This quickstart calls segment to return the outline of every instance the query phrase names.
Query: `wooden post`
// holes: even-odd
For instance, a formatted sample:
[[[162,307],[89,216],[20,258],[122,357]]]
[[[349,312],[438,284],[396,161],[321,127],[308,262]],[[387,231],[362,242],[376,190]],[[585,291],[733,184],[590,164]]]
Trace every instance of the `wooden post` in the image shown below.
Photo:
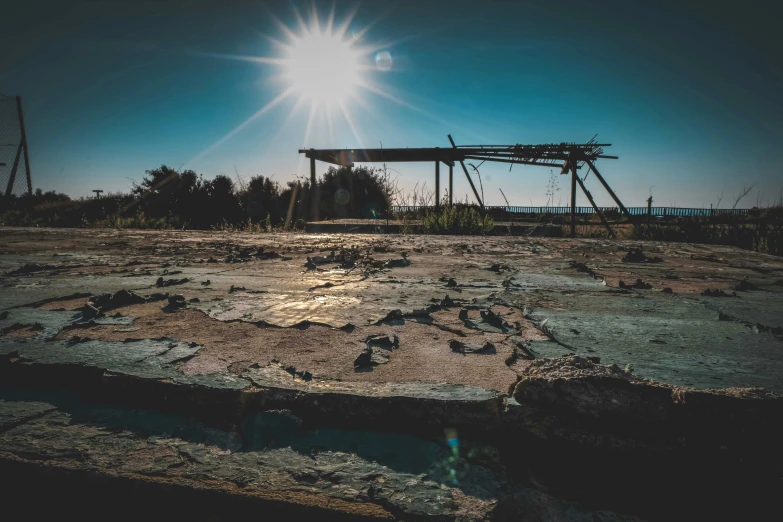
[[[594,201],[590,192],[586,188],[582,180],[576,174],[576,170],[575,165],[572,165],[572,172],[581,188],[598,215],[602,223],[608,231],[610,237],[614,238],[615,236],[613,231],[609,225],[603,213]]]
[[[18,115],[21,134],[21,142],[24,155],[27,177],[28,194],[32,195],[31,173],[27,142],[23,116],[21,96],[16,97]]]
[[[449,206],[453,206],[453,164],[449,165],[449,190],[448,188],[449,196]]]
[[[22,144],[20,143],[17,149],[17,151],[10,175],[5,194],[6,198],[10,196],[12,192],[19,163],[22,151]]]
[[[314,221],[317,220],[318,208],[317,185],[315,165],[315,159],[314,155],[310,155],[310,202],[311,206],[310,219]],[[311,154],[314,154],[314,149],[311,149]]]
[[[629,212],[609,186],[607,183],[597,170],[592,162],[588,159],[585,159],[587,164],[604,187],[616,203],[620,209],[628,218],[634,227],[638,229],[638,225]]]
[[[473,191],[475,197],[479,204],[482,209],[484,209],[484,204],[478,193],[472,180],[465,166],[464,161],[460,161],[460,164],[466,176]],[[450,134],[449,133],[448,138],[451,143],[453,148],[457,148]]]
[[[436,161],[435,164],[435,207],[438,208],[440,207],[440,161]]]
[[[570,236],[575,238],[576,230],[576,181],[577,175],[576,173],[575,162],[569,159],[569,163],[571,166],[571,198],[570,221]]]

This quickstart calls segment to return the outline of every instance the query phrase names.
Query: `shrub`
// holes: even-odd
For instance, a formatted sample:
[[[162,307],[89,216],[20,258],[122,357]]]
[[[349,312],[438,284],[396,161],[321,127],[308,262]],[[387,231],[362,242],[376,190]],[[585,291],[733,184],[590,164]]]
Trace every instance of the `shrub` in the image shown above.
[[[480,212],[475,206],[454,205],[450,207],[444,207],[440,210],[428,211],[423,218],[423,228],[426,233],[433,234],[466,235],[487,234],[491,232],[494,227],[494,220],[489,214]]]

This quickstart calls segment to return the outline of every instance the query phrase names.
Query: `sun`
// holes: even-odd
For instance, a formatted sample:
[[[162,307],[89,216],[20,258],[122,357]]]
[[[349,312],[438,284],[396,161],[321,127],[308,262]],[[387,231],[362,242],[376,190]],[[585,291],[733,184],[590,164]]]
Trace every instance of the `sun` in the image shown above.
[[[328,127],[328,135],[319,137],[321,141],[334,142],[336,134],[335,127],[346,125],[360,148],[364,142],[353,113],[356,108],[360,108],[377,118],[371,105],[365,101],[363,95],[379,96],[408,109],[432,118],[438,118],[391,93],[378,82],[381,76],[395,72],[395,62],[391,50],[395,42],[369,43],[362,40],[371,25],[349,30],[358,6],[339,23],[335,22],[334,5],[325,23],[321,22],[314,5],[309,23],[294,9],[296,24],[290,28],[272,14],[271,19],[278,25],[283,35],[281,39],[263,35],[273,45],[274,56],[264,56],[206,53],[197,53],[208,57],[243,61],[275,67],[279,72],[275,79],[281,81],[282,91],[229,132],[191,159],[188,164],[199,160],[219,147],[256,120],[290,98],[297,99],[288,119],[301,107],[309,106],[309,113],[302,143],[309,146],[312,129],[325,121]]]
[[[344,103],[356,93],[356,88],[361,82],[360,52],[353,48],[351,41],[346,41],[338,34],[324,33],[317,31],[298,37],[287,49],[286,55],[283,59],[284,77],[296,93],[313,103],[329,107],[338,106]]]

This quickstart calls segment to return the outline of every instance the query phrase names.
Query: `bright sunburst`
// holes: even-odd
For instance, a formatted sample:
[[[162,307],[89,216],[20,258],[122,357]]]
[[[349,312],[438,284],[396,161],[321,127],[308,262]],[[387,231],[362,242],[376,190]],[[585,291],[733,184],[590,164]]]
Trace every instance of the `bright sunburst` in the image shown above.
[[[317,30],[299,37],[287,48],[287,52],[282,64],[285,70],[284,76],[296,93],[315,104],[323,104],[329,108],[345,103],[351,96],[355,95],[356,88],[361,82],[360,73],[361,67],[359,61],[361,53],[352,47],[351,42],[343,40],[339,35],[321,32]]]
[[[361,42],[369,27],[347,34],[356,10],[351,13],[338,25],[334,23],[334,7],[329,15],[326,24],[322,24],[314,6],[309,25],[296,10],[297,29],[292,29],[275,19],[284,37],[283,41],[267,36],[279,52],[275,57],[206,54],[211,57],[244,61],[273,66],[280,70],[279,78],[284,86],[281,92],[247,119],[187,163],[197,161],[219,147],[254,121],[290,97],[297,100],[288,119],[301,107],[309,104],[309,114],[302,144],[310,147],[310,135],[316,119],[328,122],[330,142],[334,140],[335,123],[345,124],[350,130],[358,146],[362,147],[362,140],[352,111],[358,107],[373,112],[361,94],[366,93],[383,97],[399,105],[441,122],[438,117],[407,102],[389,92],[371,78],[394,69],[393,57],[388,49],[389,45],[368,45]]]

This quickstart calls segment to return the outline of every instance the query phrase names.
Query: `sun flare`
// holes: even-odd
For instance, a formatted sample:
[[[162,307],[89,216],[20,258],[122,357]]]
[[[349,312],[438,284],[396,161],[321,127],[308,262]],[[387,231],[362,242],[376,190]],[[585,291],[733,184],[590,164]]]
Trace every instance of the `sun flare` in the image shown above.
[[[287,56],[283,59],[284,75],[295,92],[312,102],[328,106],[338,106],[352,96],[360,82],[360,53],[353,49],[350,42],[343,40],[339,35],[317,33],[309,33],[299,38],[287,49]]]
[[[353,111],[360,108],[375,116],[371,105],[363,99],[363,95],[379,96],[401,106],[432,118],[436,117],[391,93],[379,83],[380,76],[395,71],[396,64],[390,49],[394,44],[370,44],[362,41],[370,26],[349,30],[356,10],[351,11],[339,24],[334,21],[334,7],[325,23],[321,23],[314,6],[309,23],[295,10],[296,25],[290,28],[273,16],[284,37],[280,39],[265,35],[276,51],[274,56],[263,56],[205,53],[211,57],[242,61],[278,67],[282,91],[253,114],[188,162],[194,162],[209,154],[259,118],[290,98],[297,99],[286,122],[301,108],[310,106],[302,144],[311,145],[312,130],[325,122],[329,133],[318,138],[320,143],[333,143],[339,131],[338,126],[347,126],[354,138],[355,143],[361,146],[363,141]]]

